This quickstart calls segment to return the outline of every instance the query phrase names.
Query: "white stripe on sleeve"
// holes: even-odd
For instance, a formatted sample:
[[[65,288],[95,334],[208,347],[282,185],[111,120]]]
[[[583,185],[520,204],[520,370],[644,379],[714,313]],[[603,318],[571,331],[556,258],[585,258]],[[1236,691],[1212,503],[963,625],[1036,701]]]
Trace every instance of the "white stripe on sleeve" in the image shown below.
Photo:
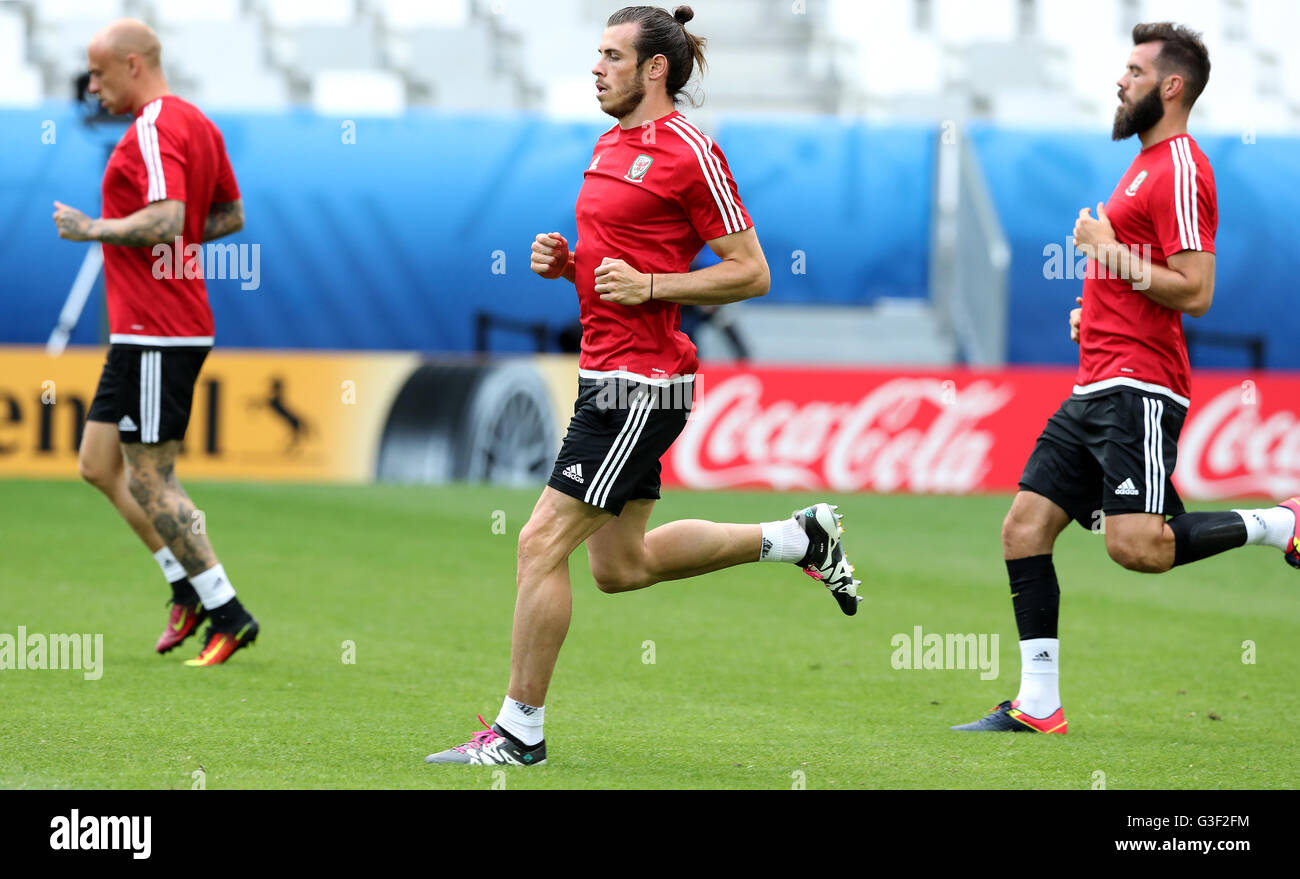
[[[1175,211],[1180,235],[1180,243],[1183,249],[1189,249],[1188,236],[1182,201],[1182,176],[1183,172],[1181,157],[1175,140],[1170,146],[1174,170],[1173,178]]]
[[[151,203],[166,198],[166,184],[158,142],[155,122],[162,108],[162,103],[160,98],[146,106],[136,121],[137,139],[146,169],[148,180],[148,184],[146,200]]]
[[[673,122],[694,137],[697,143],[702,143],[707,164],[714,170],[714,176],[726,206],[731,215],[737,230],[745,229],[744,217],[733,196],[720,160],[713,150],[714,144],[712,140],[684,117],[679,117]]]
[[[1197,166],[1195,160],[1190,151],[1190,142],[1186,137],[1177,139],[1185,161],[1187,187],[1185,189],[1185,195],[1189,218],[1189,237],[1192,248],[1198,251],[1202,249],[1199,233],[1197,185]]]
[[[706,182],[724,223],[724,228],[727,234],[738,231],[734,226],[731,216],[720,195],[712,169],[704,158],[698,145],[682,130],[674,124],[674,120],[670,120],[664,124],[679,135],[694,153],[699,163]]]

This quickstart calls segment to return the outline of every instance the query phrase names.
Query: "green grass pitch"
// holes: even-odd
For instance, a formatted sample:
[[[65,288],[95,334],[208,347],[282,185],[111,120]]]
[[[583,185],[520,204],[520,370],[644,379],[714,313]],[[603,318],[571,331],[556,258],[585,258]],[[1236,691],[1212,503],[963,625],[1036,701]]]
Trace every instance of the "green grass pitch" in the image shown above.
[[[232,581],[263,626],[260,641],[218,669],[186,669],[199,639],[162,658],[151,650],[165,619],[166,588],[154,563],[97,491],[76,482],[0,481],[0,633],[103,633],[103,677],[89,682],[77,670],[0,670],[0,788],[190,788],[202,768],[207,788],[809,788],[1221,788],[1296,788],[1299,784],[1300,577],[1272,550],[1249,547],[1160,577],[1128,573],[1108,560],[1100,537],[1073,526],[1059,542],[1056,558],[1062,584],[1063,696],[1071,728],[1067,736],[960,734],[948,731],[1016,693],[1020,660],[997,534],[1008,497],[844,496],[847,550],[864,582],[860,614],[844,618],[822,587],[790,566],[753,565],[614,597],[595,590],[581,549],[572,560],[575,614],[548,701],[548,766],[505,770],[424,765],[424,755],[464,741],[476,727],[475,713],[494,718],[507,683],[515,540],[538,492],[487,487],[334,487],[194,483],[188,486]],[[976,670],[895,670],[890,639],[919,625],[925,633],[1000,633],[999,678],[985,682]],[[687,516],[734,522],[779,518],[814,498],[799,494],[667,492],[651,524]],[[343,663],[345,640],[355,644],[355,663]],[[1254,643],[1254,663],[1242,662],[1246,640]]]

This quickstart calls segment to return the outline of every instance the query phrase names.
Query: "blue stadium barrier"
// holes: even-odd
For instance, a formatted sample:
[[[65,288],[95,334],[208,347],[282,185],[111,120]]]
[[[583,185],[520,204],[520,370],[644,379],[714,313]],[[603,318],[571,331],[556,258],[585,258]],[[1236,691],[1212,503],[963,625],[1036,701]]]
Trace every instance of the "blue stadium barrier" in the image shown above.
[[[559,230],[574,240],[573,207],[594,140],[609,124],[603,119],[567,124],[529,115],[481,116],[415,111],[398,118],[328,118],[302,110],[281,114],[216,114],[245,196],[247,227],[227,241],[260,247],[260,287],[243,291],[237,279],[208,281],[220,345],[250,347],[472,351],[478,312],[557,327],[577,319],[572,288],[541,281],[527,269],[529,246],[536,232]],[[773,268],[770,303],[867,304],[881,297],[926,297],[936,128],[821,118],[723,118],[716,129]],[[1063,329],[1080,282],[1043,279],[1044,246],[1064,246],[1078,208],[1106,198],[1133,155],[1136,142],[1112,143],[1104,135],[973,127],[971,133],[1011,246],[1009,346],[1012,363],[1069,363],[1077,356]],[[54,199],[97,213],[99,183],[106,152],[123,129],[91,130],[69,104],[51,101],[37,110],[0,113],[0,343],[42,343],[51,331],[86,247],[57,239],[50,217]],[[1253,144],[1224,136],[1198,139],[1215,167],[1220,207],[1217,302],[1208,316],[1188,325],[1213,331],[1266,337],[1269,367],[1300,368],[1290,299],[1292,216],[1300,186],[1300,140],[1263,137]],[[102,338],[102,295],[93,296],[71,342],[91,345]],[[1209,346],[1197,352],[1199,366],[1243,366],[1243,353]],[[523,351],[535,345],[528,333],[495,332],[494,350]],[[797,250],[806,274],[792,272]]]
[[[848,305],[868,304],[882,297],[924,298],[928,296],[934,153],[938,132],[936,125],[879,125],[819,116],[802,120],[785,117],[777,119],[721,119],[718,138],[762,242],[772,275],[772,288],[765,302]],[[805,254],[806,275],[792,275],[795,251]]]
[[[543,282],[528,271],[529,247],[536,232],[558,230],[575,240],[573,208],[594,141],[609,123],[561,123],[530,116],[452,116],[416,111],[399,118],[342,120],[299,111],[283,115],[217,114],[245,198],[247,227],[229,242],[260,245],[260,288],[247,292],[233,279],[208,282],[220,344],[232,346],[463,351],[472,349],[475,311],[559,325],[577,320],[572,288]],[[878,295],[925,296],[931,133],[824,121],[813,124],[736,122],[725,126],[722,142],[775,269],[772,302],[869,302]],[[54,198],[95,213],[105,152],[122,129],[88,130],[69,106],[52,102],[38,111],[0,111],[0,140],[6,159],[0,169],[0,267],[10,295],[0,327],[0,342],[41,342],[49,334],[86,246],[57,240],[49,218]],[[93,344],[101,335],[102,295],[94,297],[72,341]],[[522,350],[533,344],[528,337],[496,334],[493,347]],[[805,252],[806,275],[790,272],[794,250]],[[55,143],[40,142],[45,119],[55,124]]]

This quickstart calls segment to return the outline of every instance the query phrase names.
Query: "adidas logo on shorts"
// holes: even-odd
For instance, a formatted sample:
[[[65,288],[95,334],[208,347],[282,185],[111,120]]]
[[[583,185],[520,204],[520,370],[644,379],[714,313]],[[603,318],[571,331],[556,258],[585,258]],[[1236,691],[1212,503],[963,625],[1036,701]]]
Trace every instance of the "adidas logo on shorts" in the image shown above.
[[[581,463],[576,463],[567,467],[562,471],[562,475],[580,484],[584,484],[581,467]]]
[[[1115,490],[1115,494],[1120,495],[1128,495],[1135,496],[1139,494],[1139,490],[1135,486],[1131,478],[1126,478]]]
[[[118,423],[119,430],[128,432],[135,431],[139,428],[138,427],[129,415],[124,415]]]

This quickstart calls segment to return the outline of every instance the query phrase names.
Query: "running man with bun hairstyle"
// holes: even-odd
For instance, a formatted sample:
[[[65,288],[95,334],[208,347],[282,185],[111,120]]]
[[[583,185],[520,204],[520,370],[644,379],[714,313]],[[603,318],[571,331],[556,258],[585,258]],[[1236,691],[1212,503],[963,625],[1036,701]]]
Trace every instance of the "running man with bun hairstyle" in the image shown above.
[[[550,479],[519,537],[510,684],[497,720],[462,745],[426,757],[427,763],[539,765],[547,759],[543,727],[545,696],[571,619],[570,555],[585,541],[593,579],[601,592],[620,593],[756,561],[794,563],[825,585],[846,615],[857,612],[857,583],[841,546],[839,516],[831,504],[818,503],[782,520],[752,524],[723,524],[691,519],[667,523],[647,532],[647,525],[660,491],[660,459],[684,427],[694,395],[696,347],[679,329],[680,306],[728,304],[767,293],[770,271],[721,149],[674,108],[696,68],[704,68],[704,40],[685,29],[693,10],[639,6],[620,9],[608,19],[593,72],[600,109],[618,120],[596,143],[576,205],[578,243],[572,248],[559,232],[535,236],[531,269],[545,279],[565,279],[576,286],[583,329],[576,407]],[[689,265],[705,244],[722,260],[716,265],[690,272]]]

